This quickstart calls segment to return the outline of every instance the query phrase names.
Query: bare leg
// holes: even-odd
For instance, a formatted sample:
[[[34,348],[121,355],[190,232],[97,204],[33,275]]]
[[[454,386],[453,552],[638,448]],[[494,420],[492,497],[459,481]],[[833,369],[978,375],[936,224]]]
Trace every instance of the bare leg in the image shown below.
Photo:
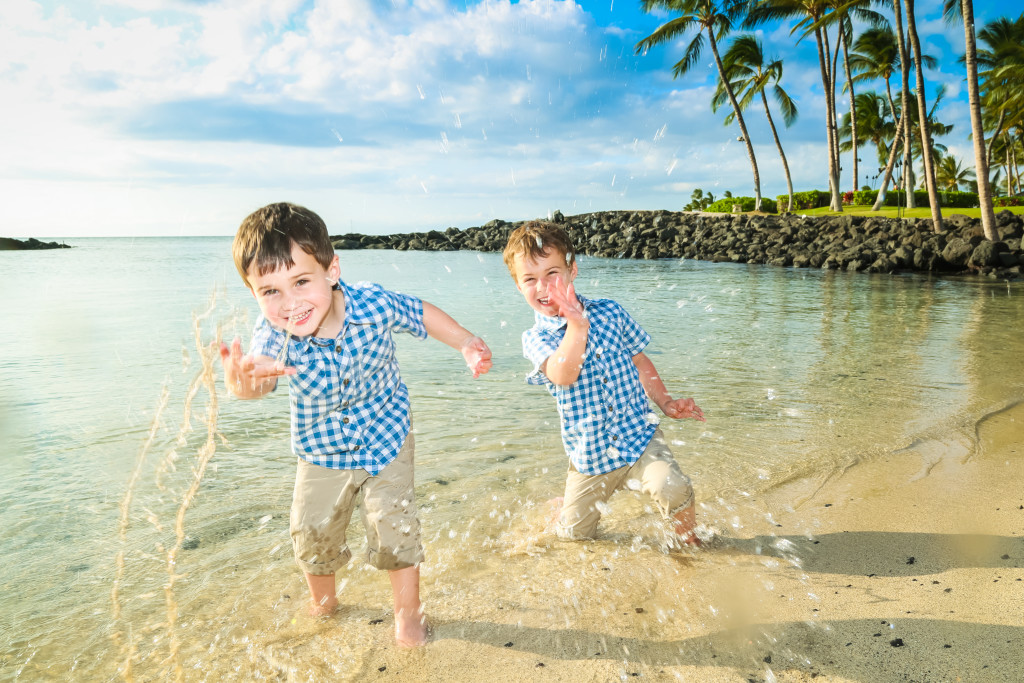
[[[564,501],[564,497],[557,497],[551,499],[546,502],[547,512],[546,529],[554,529],[560,518],[561,511]]]
[[[695,514],[695,507],[692,504],[676,513],[674,517],[675,522],[674,527],[674,531],[678,535],[681,542],[692,547],[701,547],[701,542],[694,531],[696,525]]]
[[[426,629],[422,606],[419,595],[419,566],[412,566],[398,570],[389,570],[389,576],[393,589],[395,620],[395,638],[398,646],[410,648],[424,645],[426,641]]]
[[[317,575],[306,573],[305,577],[311,594],[310,615],[315,616],[328,616],[334,612],[338,605],[336,594],[335,574]]]

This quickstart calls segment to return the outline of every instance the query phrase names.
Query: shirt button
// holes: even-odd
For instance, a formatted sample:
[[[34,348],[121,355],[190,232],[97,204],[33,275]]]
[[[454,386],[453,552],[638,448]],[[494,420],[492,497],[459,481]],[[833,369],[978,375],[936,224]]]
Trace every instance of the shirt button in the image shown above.
[[[602,382],[607,385],[609,380],[607,378],[603,378]]]
[[[342,347],[341,345],[337,345],[335,349],[337,353],[341,353],[342,351]]]
[[[617,441],[618,437],[617,435],[613,435],[612,437],[612,441]]]
[[[342,407],[345,408],[349,407],[349,403],[350,402],[346,401],[344,403],[343,401]]]
[[[354,446],[353,451],[358,451],[360,450],[360,446],[359,445],[355,445],[357,446]]]
[[[343,383],[343,386],[348,386],[350,382],[350,380],[348,379],[344,379],[342,383]]]
[[[613,412],[613,410],[614,410],[612,406],[608,406],[607,408],[608,412]]]
[[[350,418],[346,417],[341,421],[345,424],[347,424],[349,423],[349,419]]]

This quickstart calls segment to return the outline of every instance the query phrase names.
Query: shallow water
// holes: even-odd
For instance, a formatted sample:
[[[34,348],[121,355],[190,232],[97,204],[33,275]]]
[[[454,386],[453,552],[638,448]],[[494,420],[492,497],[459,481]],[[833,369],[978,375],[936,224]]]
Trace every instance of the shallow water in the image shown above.
[[[286,391],[252,403],[228,398],[208,345],[217,337],[247,336],[258,309],[233,269],[228,238],[82,239],[74,250],[0,253],[0,438],[3,466],[0,518],[0,680],[250,680],[267,676],[314,680],[378,671],[389,623],[387,577],[356,560],[340,574],[342,614],[329,624],[304,617],[302,578],[292,562],[287,530],[294,461],[289,451]],[[653,336],[649,354],[674,395],[695,397],[708,423],[662,421],[678,460],[694,481],[706,530],[736,534],[755,521],[745,502],[797,477],[824,478],[850,463],[927,441],[972,446],[979,419],[1024,397],[1020,359],[1024,354],[1024,284],[867,275],[700,262],[581,259],[578,292],[618,299]],[[604,620],[612,633],[621,614],[642,605],[661,622],[709,619],[679,595],[659,595],[658,587],[678,564],[661,550],[664,528],[646,499],[627,491],[616,495],[596,543],[561,545],[544,532],[545,501],[561,493],[565,465],[553,402],[543,389],[525,385],[519,337],[533,319],[496,253],[340,252],[344,280],[370,279],[436,303],[487,340],[495,354],[495,370],[474,382],[455,353],[435,341],[398,336],[401,366],[412,396],[417,442],[417,486],[427,557],[423,570],[423,595],[438,628],[450,638],[480,639],[484,622],[541,640],[549,636],[539,624],[557,626],[567,652],[590,647],[594,636],[572,630],[587,619]],[[362,530],[356,521],[349,536],[358,559]]]

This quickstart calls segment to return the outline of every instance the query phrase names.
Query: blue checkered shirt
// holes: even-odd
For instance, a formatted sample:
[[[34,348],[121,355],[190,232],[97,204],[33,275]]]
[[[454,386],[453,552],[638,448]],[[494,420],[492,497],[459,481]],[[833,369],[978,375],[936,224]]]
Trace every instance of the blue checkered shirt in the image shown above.
[[[251,354],[282,358],[297,373],[288,377],[291,412],[291,436],[293,451],[307,462],[335,469],[362,468],[374,476],[397,456],[410,430],[410,404],[408,391],[400,376],[392,332],[408,332],[421,339],[427,335],[423,322],[423,305],[420,299],[386,290],[374,283],[358,283],[351,286],[339,282],[345,301],[345,317],[342,329],[336,338],[291,337],[282,356],[286,334],[261,317],[256,326],[250,350]]]
[[[525,380],[531,384],[544,385],[555,398],[561,421],[561,434],[565,450],[576,470],[587,475],[602,474],[631,464],[639,459],[656,431],[658,419],[651,409],[632,358],[648,345],[650,337],[622,306],[609,299],[590,300],[578,295],[590,323],[586,348],[579,377],[571,386],[553,385],[540,368],[553,354],[563,339],[566,329],[566,319],[535,314],[535,325],[523,333],[524,356],[534,363],[534,368]]]

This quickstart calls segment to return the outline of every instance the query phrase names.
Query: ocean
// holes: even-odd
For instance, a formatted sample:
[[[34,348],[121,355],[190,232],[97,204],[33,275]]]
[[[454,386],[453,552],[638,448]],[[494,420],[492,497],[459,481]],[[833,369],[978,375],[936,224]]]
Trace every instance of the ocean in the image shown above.
[[[0,680],[254,680],[288,669],[299,680],[319,680],[362,668],[380,640],[371,624],[388,615],[390,596],[385,576],[361,563],[362,531],[357,515],[348,536],[357,558],[339,576],[342,615],[329,624],[304,617],[304,582],[292,560],[287,524],[295,462],[289,448],[287,391],[253,402],[228,397],[212,345],[218,339],[247,338],[259,309],[232,266],[229,238],[78,238],[70,250],[0,253],[0,496]],[[674,396],[693,396],[708,422],[662,420],[662,427],[697,491],[698,521],[707,535],[741,534],[753,515],[771,514],[751,502],[787,482],[823,480],[862,459],[907,451],[927,466],[931,452],[972,452],[980,420],[1024,398],[1024,282],[876,275],[675,260],[647,261],[581,258],[577,289],[583,296],[616,298],[653,336],[647,351]],[[423,596],[429,612],[468,620],[513,588],[563,605],[556,618],[571,621],[563,578],[579,547],[555,541],[544,529],[548,500],[561,494],[566,466],[553,400],[543,389],[527,385],[519,338],[533,318],[496,253],[342,251],[342,276],[348,283],[367,279],[435,303],[488,342],[494,354],[494,370],[474,381],[457,353],[438,342],[398,335],[400,365],[411,394],[416,432],[417,493],[424,539]],[[616,494],[591,551],[611,562],[663,554],[664,524],[644,496],[628,491]],[[327,657],[314,643],[329,628],[345,631],[345,647]]]

